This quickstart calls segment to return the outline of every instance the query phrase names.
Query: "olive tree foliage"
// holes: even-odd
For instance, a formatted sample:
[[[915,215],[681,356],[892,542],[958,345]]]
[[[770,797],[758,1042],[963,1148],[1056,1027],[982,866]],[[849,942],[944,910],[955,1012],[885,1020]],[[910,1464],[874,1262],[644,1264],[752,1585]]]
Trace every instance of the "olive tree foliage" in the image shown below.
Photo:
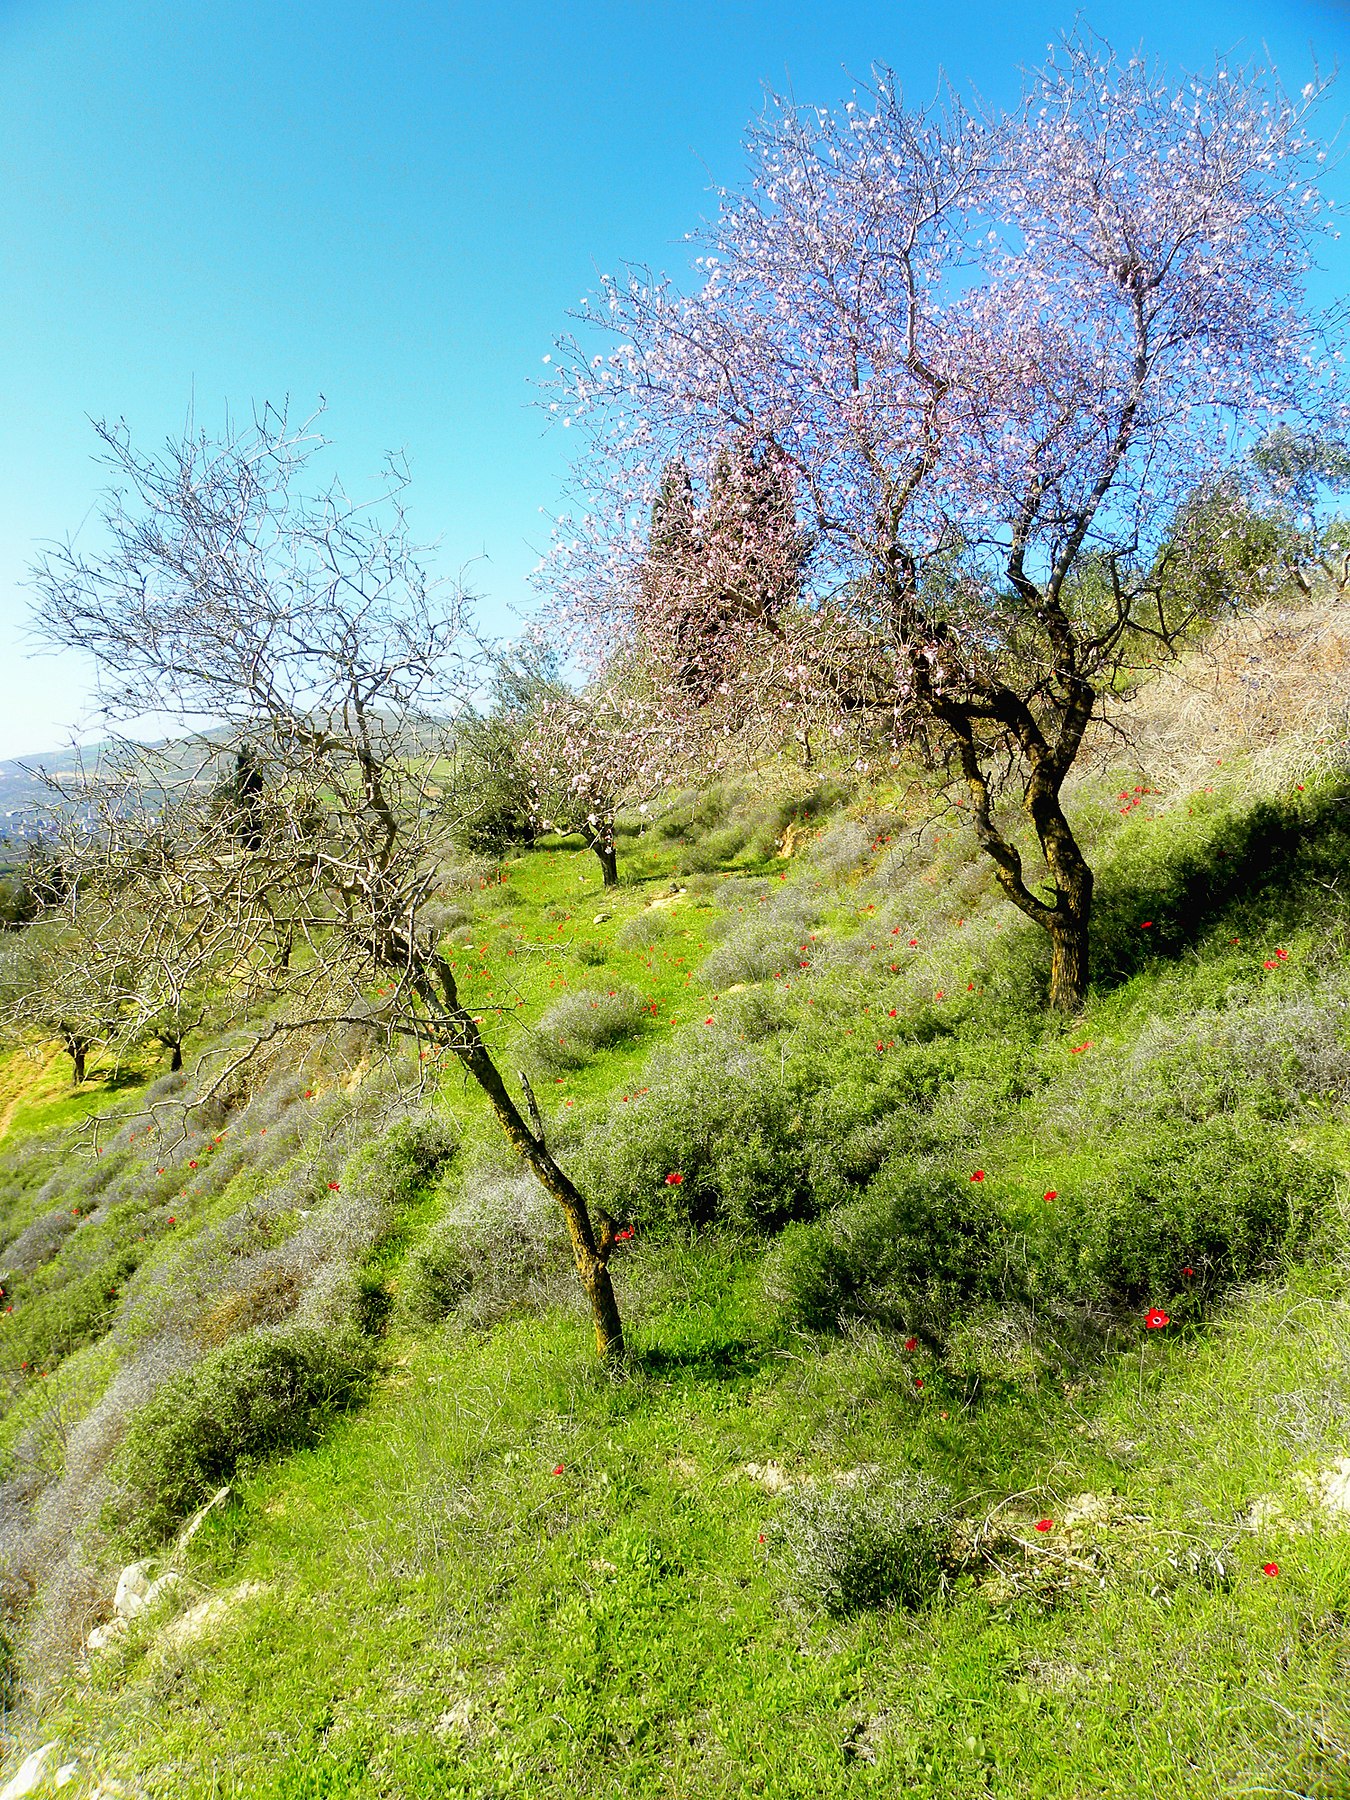
[[[787,722],[818,718],[840,736],[862,724],[900,750],[930,733],[959,767],[978,837],[1008,898],[1051,936],[1053,1005],[1076,1010],[1088,986],[1093,877],[1060,798],[1102,697],[1183,645],[1211,610],[1243,599],[1240,583],[1172,581],[1199,558],[1223,563],[1222,541],[1203,531],[1213,507],[1177,508],[1182,497],[1214,495],[1249,442],[1271,429],[1334,431],[1345,409],[1302,285],[1323,215],[1309,115],[1321,89],[1290,98],[1267,71],[1226,66],[1179,80],[1077,34],[1062,42],[1007,114],[970,111],[950,92],[924,108],[908,105],[888,72],[837,112],[775,101],[749,138],[750,181],[720,194],[720,213],[699,243],[693,291],[639,268],[610,279],[560,352],[552,406],[587,438],[573,510],[560,522],[550,578],[563,608],[602,653],[637,646],[666,672],[664,706],[672,719],[759,704]],[[719,611],[651,572],[667,565],[671,488],[686,470],[711,506],[719,446],[773,472],[794,498],[796,537],[810,540],[798,603],[762,607],[728,575],[717,586],[740,599]],[[702,608],[715,680],[689,681],[690,614]],[[1024,864],[1010,799],[1018,799],[1045,868]]]
[[[1350,447],[1337,439],[1312,431],[1299,432],[1284,423],[1265,436],[1252,450],[1251,460],[1260,484],[1282,512],[1287,528],[1284,563],[1304,596],[1312,596],[1314,578],[1319,574],[1328,578],[1342,595],[1350,585],[1350,524],[1340,517],[1325,518],[1327,496],[1350,489]]]
[[[460,591],[430,582],[401,510],[402,470],[372,504],[313,483],[312,458],[324,447],[315,430],[268,408],[247,429],[187,436],[150,455],[137,450],[122,424],[96,427],[115,480],[103,504],[105,549],[53,548],[35,568],[35,624],[49,643],[93,656],[110,720],[167,719],[175,728],[172,757],[127,745],[118,776],[101,786],[98,821],[71,840],[83,932],[112,957],[118,936],[100,940],[97,920],[118,908],[144,922],[135,946],[145,1027],[161,1018],[167,995],[214,988],[239,1024],[203,1067],[202,1096],[223,1090],[246,1063],[286,1054],[324,1030],[364,1024],[390,1047],[411,1040],[427,1063],[452,1056],[483,1089],[511,1143],[562,1208],[603,1356],[620,1355],[624,1341],[608,1269],[615,1223],[595,1214],[552,1157],[527,1083],[528,1124],[507,1088],[476,1017],[461,1002],[452,968],[419,916],[456,837],[454,729],[479,657]]]

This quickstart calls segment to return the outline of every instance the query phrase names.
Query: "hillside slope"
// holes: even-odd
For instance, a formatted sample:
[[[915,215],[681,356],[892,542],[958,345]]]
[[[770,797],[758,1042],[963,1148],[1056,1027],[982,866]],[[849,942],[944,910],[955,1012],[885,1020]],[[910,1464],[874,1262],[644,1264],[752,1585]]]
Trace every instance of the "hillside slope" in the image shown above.
[[[1132,704],[1132,758],[1108,732],[1073,801],[1100,880],[1094,994],[1079,1020],[1046,1017],[1043,945],[996,894],[957,802],[920,773],[885,790],[801,775],[673,797],[656,823],[620,838],[621,889],[602,895],[595,860],[568,842],[448,873],[438,923],[511,1068],[529,1069],[563,1164],[631,1229],[614,1262],[632,1353],[621,1375],[596,1368],[559,1225],[453,1070],[389,1069],[356,1032],[174,1135],[182,1079],[143,1073],[71,1098],[7,1065],[14,1101],[1,1149],[0,1551],[11,1644],[8,1770],[48,1741],[76,1796],[110,1782],[146,1795],[1108,1795],[1350,1792],[1350,1259],[1342,1194],[1350,1166],[1344,613],[1336,608],[1259,620]],[[138,1558],[178,1578],[123,1628],[113,1602],[120,1569]]]

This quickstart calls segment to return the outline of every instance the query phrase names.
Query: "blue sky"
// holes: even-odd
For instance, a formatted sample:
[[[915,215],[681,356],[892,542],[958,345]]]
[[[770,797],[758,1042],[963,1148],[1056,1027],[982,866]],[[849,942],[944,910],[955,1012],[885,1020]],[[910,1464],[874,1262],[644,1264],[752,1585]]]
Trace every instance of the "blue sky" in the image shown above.
[[[354,490],[376,476],[384,449],[405,449],[413,467],[410,518],[448,572],[468,563],[488,627],[505,633],[532,599],[527,580],[562,485],[569,443],[530,403],[544,354],[597,274],[625,260],[682,268],[681,235],[710,210],[709,181],[737,181],[742,133],[769,84],[816,103],[840,100],[875,60],[890,63],[914,97],[928,97],[941,70],[996,103],[1016,95],[1019,70],[1074,21],[1073,5],[927,5],[779,0],[458,4],[205,0],[0,0],[0,759],[53,747],[88,716],[86,671],[68,662],[30,657],[22,579],[41,541],[79,531],[101,486],[88,416],[124,416],[145,446],[181,428],[191,402],[203,427],[287,394],[302,414],[323,394],[335,465]],[[1140,45],[1172,66],[1205,65],[1218,50],[1271,54],[1288,86],[1302,87],[1313,66],[1350,62],[1350,8],[1321,0],[1149,3],[1085,8],[1082,19],[1120,48]],[[1325,250],[1327,294],[1350,291],[1350,238]],[[1327,136],[1350,114],[1350,87],[1341,84],[1325,111]],[[1350,199],[1344,168],[1330,182]]]

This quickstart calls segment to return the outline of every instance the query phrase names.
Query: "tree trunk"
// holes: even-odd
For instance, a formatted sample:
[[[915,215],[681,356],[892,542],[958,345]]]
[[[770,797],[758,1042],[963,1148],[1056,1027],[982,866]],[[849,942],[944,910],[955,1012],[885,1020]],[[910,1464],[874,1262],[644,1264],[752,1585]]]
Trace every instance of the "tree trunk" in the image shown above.
[[[594,843],[592,847],[600,862],[603,875],[603,888],[612,888],[618,884],[616,847],[612,844]]]
[[[532,1093],[526,1087],[537,1128],[531,1132],[508,1090],[471,1017],[461,1007],[450,967],[438,955],[426,969],[428,977],[435,982],[459,1033],[452,1046],[456,1056],[484,1091],[514,1149],[529,1164],[544,1187],[557,1200],[564,1214],[578,1276],[590,1305],[598,1353],[605,1363],[617,1363],[625,1354],[624,1334],[607,1262],[614,1243],[613,1221],[601,1212],[602,1233],[597,1241],[587,1202],[547,1150]]]
[[[1090,959],[1090,921],[1095,878],[1064,816],[1057,789],[1048,792],[1034,780],[1029,808],[1055,886],[1055,899],[1048,916],[1040,919],[1053,943],[1049,995],[1050,1007],[1067,1015],[1079,1012],[1087,999]]]
[[[73,1084],[79,1086],[84,1082],[86,1070],[86,1047],[82,1042],[67,1040],[66,1047],[72,1058],[73,1066]]]
[[[183,1056],[181,1043],[176,1042],[171,1045],[171,1058],[170,1073],[177,1073],[181,1071],[183,1066]]]
[[[1051,1008],[1067,1014],[1078,1013],[1086,998],[1089,976],[1089,928],[1087,916],[1074,917],[1066,912],[1053,920],[1048,929],[1053,944],[1049,994]]]

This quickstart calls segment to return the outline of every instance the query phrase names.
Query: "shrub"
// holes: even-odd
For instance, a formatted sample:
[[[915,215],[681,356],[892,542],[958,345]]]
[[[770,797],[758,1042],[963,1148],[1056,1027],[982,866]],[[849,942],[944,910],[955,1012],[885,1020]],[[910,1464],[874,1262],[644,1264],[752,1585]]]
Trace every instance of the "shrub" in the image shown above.
[[[757,907],[732,929],[725,942],[710,955],[700,973],[700,979],[708,986],[718,989],[765,980],[798,967],[801,946],[817,916],[801,904]]]
[[[818,838],[812,849],[812,860],[825,875],[836,881],[855,870],[866,861],[872,847],[872,839],[867,830],[858,822],[844,818],[832,822]]]
[[[390,1199],[397,1201],[412,1201],[448,1166],[458,1151],[460,1141],[457,1123],[443,1108],[431,1108],[399,1121],[386,1136],[379,1148],[379,1159],[383,1178],[380,1185]]]
[[[336,1334],[315,1328],[292,1327],[234,1340],[207,1354],[190,1369],[168,1381],[131,1419],[121,1458],[121,1472],[132,1497],[127,1532],[140,1540],[160,1540],[239,1470],[277,1453],[293,1450],[314,1441],[332,1417],[365,1397],[373,1371],[370,1345],[355,1333]]]
[[[1333,1186],[1325,1168],[1293,1151],[1253,1120],[1242,1130],[1237,1122],[1217,1118],[1178,1129],[1139,1149],[1058,1202],[1047,1258],[1053,1283],[1073,1300],[1134,1307],[1170,1298],[1169,1309],[1184,1316],[1235,1281],[1273,1270],[1304,1246],[1327,1213]]]
[[[589,967],[598,967],[609,961],[609,953],[604,945],[594,940],[583,939],[578,941],[574,947],[574,954],[583,965]]]
[[[560,1211],[530,1173],[481,1171],[472,1176],[452,1208],[432,1226],[407,1259],[402,1278],[402,1307],[415,1322],[435,1324],[455,1315],[476,1326],[486,1326],[515,1311],[552,1304],[562,1289],[570,1298],[573,1284],[569,1246]]]
[[[915,1472],[880,1482],[873,1471],[860,1470],[852,1481],[797,1495],[790,1504],[776,1531],[793,1597],[838,1617],[877,1607],[892,1606],[918,1609],[943,1591],[953,1559],[952,1491]]]
[[[786,1231],[764,1262],[765,1292],[787,1319],[810,1329],[834,1329],[847,1320],[863,1319],[940,1338],[957,1312],[1012,1285],[1003,1272],[1005,1228],[997,1210],[968,1176],[925,1170],[897,1160],[887,1165],[859,1198],[813,1223],[799,1224]]]
[[[644,1004],[641,996],[631,986],[623,985],[609,989],[580,989],[557,1000],[541,1017],[534,1039],[534,1051],[539,1062],[547,1071],[579,1067],[597,1052],[635,1037],[641,1028]]]
[[[623,922],[616,933],[615,941],[623,950],[636,951],[650,949],[669,935],[672,928],[670,920],[664,912],[650,908]]]

